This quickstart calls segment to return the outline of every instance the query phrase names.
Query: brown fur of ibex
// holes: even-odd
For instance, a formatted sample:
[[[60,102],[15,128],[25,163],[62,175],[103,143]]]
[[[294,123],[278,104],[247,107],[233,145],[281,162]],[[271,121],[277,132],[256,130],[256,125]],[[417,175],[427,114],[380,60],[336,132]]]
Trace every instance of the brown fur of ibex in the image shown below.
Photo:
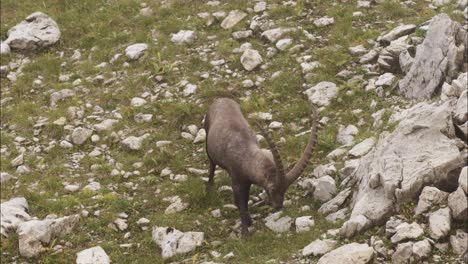
[[[300,159],[289,172],[285,173],[279,153],[268,133],[259,127],[269,146],[271,152],[265,149],[261,149],[254,132],[242,114],[239,104],[229,98],[221,98],[214,101],[209,108],[205,118],[205,129],[207,133],[206,148],[210,163],[208,188],[213,185],[215,169],[217,165],[226,170],[231,177],[235,203],[240,212],[241,222],[241,234],[244,239],[248,234],[248,227],[252,222],[248,209],[248,201],[251,184],[256,184],[265,190],[273,207],[278,210],[282,208],[285,193],[288,188],[303,172],[311,156],[317,140],[317,132],[318,114],[316,110],[313,111],[313,122],[311,134],[307,145]]]

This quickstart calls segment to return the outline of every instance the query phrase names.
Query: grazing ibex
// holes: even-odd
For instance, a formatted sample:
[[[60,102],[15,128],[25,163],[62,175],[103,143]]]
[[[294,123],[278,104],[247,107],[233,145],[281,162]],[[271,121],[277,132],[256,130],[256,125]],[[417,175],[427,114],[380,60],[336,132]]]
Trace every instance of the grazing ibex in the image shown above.
[[[260,148],[256,135],[242,114],[239,104],[229,98],[221,98],[214,101],[209,108],[205,118],[205,128],[207,135],[206,148],[210,163],[208,189],[213,185],[214,172],[217,165],[226,170],[231,177],[235,203],[240,212],[241,220],[241,234],[244,239],[248,236],[248,227],[252,222],[248,209],[249,191],[252,183],[262,187],[266,192],[271,205],[277,210],[282,208],[285,193],[287,189],[303,172],[311,156],[317,140],[318,113],[314,108],[312,130],[306,147],[300,159],[289,172],[285,173],[279,153],[269,134],[259,126],[262,134],[265,138],[271,151]]]

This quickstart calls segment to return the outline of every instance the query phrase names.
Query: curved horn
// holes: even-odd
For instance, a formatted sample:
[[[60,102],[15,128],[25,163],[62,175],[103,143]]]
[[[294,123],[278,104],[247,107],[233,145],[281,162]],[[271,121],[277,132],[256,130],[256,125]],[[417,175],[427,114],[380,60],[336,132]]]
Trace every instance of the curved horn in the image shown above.
[[[285,176],[288,185],[292,184],[304,171],[309,160],[312,155],[314,149],[317,141],[318,118],[318,111],[313,106],[312,121],[313,122],[311,132],[308,143],[300,159],[294,166]]]
[[[267,131],[262,128],[258,122],[255,122],[256,125],[259,129],[262,135],[266,140],[273,155],[273,156],[277,171],[277,176],[283,177],[284,175],[284,170],[281,158],[277,148],[270,136],[270,135]]]

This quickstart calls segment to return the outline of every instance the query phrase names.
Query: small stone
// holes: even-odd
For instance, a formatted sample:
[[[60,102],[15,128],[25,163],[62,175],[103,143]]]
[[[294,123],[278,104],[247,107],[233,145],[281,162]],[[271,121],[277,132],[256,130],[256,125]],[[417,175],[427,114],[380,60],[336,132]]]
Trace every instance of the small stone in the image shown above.
[[[10,162],[10,165],[13,167],[17,167],[24,164],[24,154],[22,153],[20,154]]]
[[[257,13],[262,12],[266,10],[266,2],[260,1],[262,2],[257,2],[254,7],[254,12]]]
[[[464,194],[468,194],[468,166],[465,166],[462,170],[459,177],[458,184],[459,182],[459,187],[466,193]]]
[[[130,105],[133,107],[140,107],[146,104],[148,102],[145,99],[137,97],[135,97],[131,99],[131,101]]]
[[[92,133],[92,130],[80,127],[79,128],[75,128],[72,133],[71,136],[73,144],[80,145],[81,145],[86,142],[87,139],[91,137]]]
[[[78,191],[80,187],[79,185],[71,184],[67,184],[64,188],[66,191],[72,193]]]
[[[0,41],[0,53],[1,55],[5,55],[10,53],[10,46],[6,43],[4,41]]]
[[[379,41],[385,44],[389,44],[392,41],[397,39],[402,36],[410,34],[416,30],[416,26],[414,25],[400,25],[392,30],[381,37],[380,37]]]
[[[348,49],[351,55],[355,56],[359,56],[364,54],[368,51],[366,49],[363,45],[359,45],[357,46],[351,47]]]
[[[418,260],[426,259],[430,255],[432,247],[428,239],[423,239],[425,240],[419,241],[414,243],[412,248],[413,254]]]
[[[349,125],[346,127],[340,125],[337,137],[337,140],[339,143],[347,145],[352,144],[354,137],[360,131],[353,125]]]
[[[450,210],[447,206],[446,208],[442,208],[434,212],[429,215],[429,233],[432,238],[436,240],[438,240],[444,237],[449,233],[451,226],[451,219]]]
[[[320,106],[326,106],[330,104],[331,99],[332,99],[337,95],[338,91],[338,87],[334,83],[330,82],[321,82],[311,88],[307,89],[304,93],[308,96],[308,100],[313,104]]]
[[[311,216],[304,216],[296,218],[295,222],[296,228],[296,232],[300,233],[302,232],[306,232],[310,230],[310,227],[312,227],[316,224],[315,223]]]
[[[393,253],[392,258],[392,263],[396,263],[394,264],[401,263],[408,263],[408,261],[411,257],[413,253],[413,242],[408,242],[406,243],[402,243],[397,245],[396,251]]]
[[[353,147],[348,153],[352,156],[356,157],[360,157],[364,155],[370,151],[374,145],[376,141],[377,140],[373,137],[366,139]]]
[[[329,222],[333,223],[337,223],[339,221],[346,219],[346,213],[348,212],[348,208],[344,208],[342,209],[341,209],[336,212],[329,214],[325,219]]]
[[[247,30],[243,31],[237,31],[232,33],[232,37],[237,40],[248,38],[252,36],[253,35],[253,31],[251,30]]]
[[[338,243],[337,241],[328,239],[322,240],[316,239],[318,240],[315,240],[305,247],[304,247],[302,251],[302,256],[307,257],[311,255],[316,256],[321,256],[329,252],[335,248]]]
[[[452,247],[453,253],[461,257],[465,255],[467,253],[468,249],[468,233],[464,232],[463,230],[457,229],[455,235],[450,236],[450,244]]]
[[[396,77],[394,74],[390,73],[386,73],[382,75],[381,75],[375,83],[376,86],[380,86],[389,87],[393,84]]]
[[[81,251],[77,253],[77,255],[76,264],[110,264],[111,262],[109,257],[104,250],[100,246],[96,246],[96,247],[89,248]]]
[[[416,239],[424,234],[424,232],[420,225],[415,222],[411,223],[413,224],[403,223],[402,223],[396,227],[395,231],[396,231],[395,235],[392,236],[391,241],[391,242],[395,244],[405,240],[412,240]]]
[[[235,26],[236,25],[243,19],[247,16],[247,14],[241,11],[237,10],[232,10],[234,11],[230,11],[226,18],[222,21],[221,26],[224,29],[229,29]]]
[[[176,229],[168,227],[153,227],[152,236],[153,241],[161,248],[162,252],[162,257],[166,259],[171,257],[177,254],[184,254],[193,251],[196,247],[201,246],[202,242],[204,239],[204,232],[182,232]]]
[[[206,133],[205,129],[201,128],[203,129],[200,129],[195,137],[195,138],[193,142],[195,144],[196,144],[200,143],[205,142],[206,138]]]
[[[467,196],[461,187],[459,187],[455,192],[451,193],[448,197],[448,205],[451,210],[454,219],[458,221],[466,221],[468,218],[468,205]]]
[[[279,40],[276,44],[277,49],[278,49],[282,51],[286,50],[293,42],[294,41],[290,38],[287,38]]]
[[[344,223],[342,227],[341,227],[339,231],[341,236],[343,236],[347,238],[351,237],[365,229],[371,225],[371,223],[369,219],[362,215],[358,215],[358,216],[353,217]]]
[[[153,15],[153,11],[150,7],[146,7],[141,9],[140,9],[139,13],[140,15],[145,17],[149,17]]]
[[[112,119],[105,119],[100,123],[93,126],[93,127],[97,132],[108,131],[112,130],[114,124],[118,123],[118,120]]]
[[[331,177],[327,175],[325,176],[318,178],[320,179],[315,179],[313,182],[313,186],[314,190],[313,195],[314,199],[317,199],[322,202],[325,202],[331,199],[336,192],[336,187],[335,180]]]
[[[83,190],[88,190],[92,192],[96,192],[100,190],[101,188],[101,186],[99,182],[92,182],[90,183],[83,188]]]
[[[144,139],[143,137],[139,137],[131,136],[126,138],[121,142],[122,146],[130,150],[139,150],[142,148],[142,144]]]
[[[150,223],[150,220],[146,218],[140,218],[136,223],[139,225],[146,225]]]
[[[127,220],[121,218],[117,218],[113,223],[115,224],[120,231],[125,231],[128,227]]]
[[[171,40],[173,42],[177,44],[191,44],[195,41],[196,37],[196,33],[194,31],[188,30],[181,30],[175,34],[172,35]]]
[[[319,28],[334,24],[334,18],[325,16],[326,17],[324,17],[314,20],[314,25]]]
[[[128,58],[132,60],[136,60],[140,58],[148,47],[148,45],[144,43],[137,43],[139,44],[135,44],[128,46],[125,50],[125,54]]]
[[[246,49],[248,50],[245,50],[240,59],[240,61],[243,66],[247,71],[251,71],[261,64],[263,61],[261,56],[259,52],[255,50],[251,49]]]
[[[293,221],[291,217],[287,216],[285,216],[281,217],[282,212],[281,211],[270,215],[264,219],[266,223],[265,225],[271,230],[277,233],[281,233],[289,231]]]
[[[431,208],[436,205],[440,205],[446,202],[448,197],[448,193],[441,191],[435,187],[430,186],[426,186],[422,191],[419,197],[419,200],[416,208],[415,209],[415,215],[419,215],[423,213],[428,211]]]

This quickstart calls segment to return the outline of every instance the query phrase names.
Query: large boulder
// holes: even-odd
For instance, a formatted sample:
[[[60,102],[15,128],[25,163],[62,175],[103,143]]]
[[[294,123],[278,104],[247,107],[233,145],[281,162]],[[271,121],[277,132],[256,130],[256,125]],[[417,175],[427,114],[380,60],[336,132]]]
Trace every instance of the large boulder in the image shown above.
[[[465,50],[466,37],[466,33],[459,23],[452,21],[447,14],[440,14],[432,18],[426,37],[421,45],[417,46],[415,58],[408,73],[399,83],[400,93],[408,98],[420,100],[427,100],[438,90],[446,79],[455,78],[463,62],[463,58]]]
[[[17,230],[19,243],[19,251],[21,256],[30,258],[36,256],[45,250],[44,245],[48,245],[53,239],[69,233],[80,219],[80,215],[74,215],[56,219],[34,220],[20,223]]]
[[[363,215],[374,225],[384,223],[394,210],[396,202],[400,204],[406,201],[417,198],[424,186],[432,184],[442,189],[454,189],[460,170],[464,163],[463,155],[457,146],[457,140],[450,134],[453,129],[450,119],[456,102],[452,100],[444,103],[420,103],[400,113],[398,117],[401,121],[393,133],[384,133],[375,147],[361,159],[359,166],[353,174],[349,184],[357,183],[357,191],[353,197],[351,219]],[[348,232],[349,237],[356,233]]]
[[[31,217],[28,213],[28,204],[26,199],[22,197],[18,197],[2,203],[0,205],[0,215],[1,213],[0,222],[1,226],[0,231],[1,235],[7,237],[9,232],[16,230],[19,224],[25,221],[30,221]]]
[[[61,33],[57,24],[54,20],[45,14],[40,12],[35,12],[27,17],[8,31],[8,37],[5,41],[12,49],[25,50],[34,50],[52,45],[59,40]]]

